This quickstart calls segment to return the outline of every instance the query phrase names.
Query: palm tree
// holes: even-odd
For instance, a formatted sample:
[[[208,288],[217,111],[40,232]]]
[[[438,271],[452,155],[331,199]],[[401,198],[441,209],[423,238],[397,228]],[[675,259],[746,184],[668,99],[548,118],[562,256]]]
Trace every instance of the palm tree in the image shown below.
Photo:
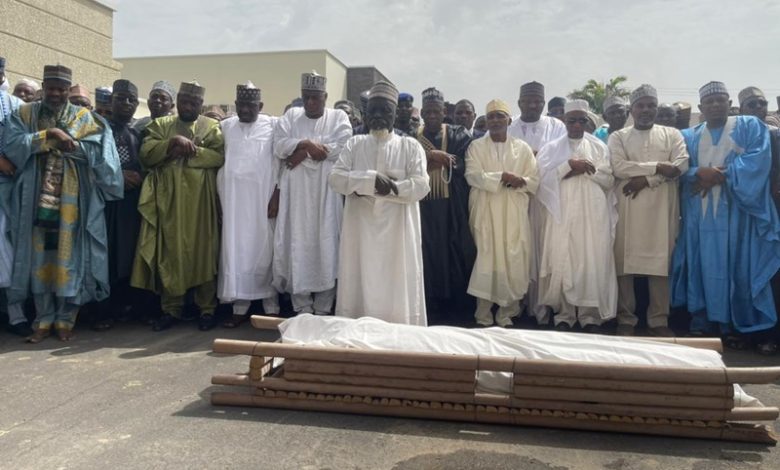
[[[588,102],[592,111],[597,114],[601,114],[604,100],[607,96],[617,95],[622,97],[626,97],[630,94],[629,90],[620,85],[627,81],[627,76],[621,75],[610,79],[606,82],[599,82],[594,79],[590,79],[582,88],[573,91],[567,96],[571,99],[583,99]]]

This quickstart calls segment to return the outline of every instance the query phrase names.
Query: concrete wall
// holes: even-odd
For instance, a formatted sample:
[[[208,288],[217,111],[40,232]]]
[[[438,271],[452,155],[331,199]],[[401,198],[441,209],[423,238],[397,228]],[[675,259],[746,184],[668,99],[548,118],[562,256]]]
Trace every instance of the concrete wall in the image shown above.
[[[74,83],[80,83],[92,90],[98,86],[111,85],[115,79],[119,78],[121,65],[113,59],[113,3],[92,0],[0,0],[0,54],[7,58],[6,72],[11,88],[22,76],[41,81],[44,64],[59,64],[72,68]]]
[[[195,79],[206,88],[205,105],[232,105],[235,100],[236,85],[249,79],[262,90],[263,112],[279,116],[292,99],[300,96],[300,74],[314,70],[328,77],[329,105],[344,97],[346,92],[347,67],[325,50],[305,50],[254,53],[127,58],[117,58],[123,63],[122,77],[130,80],[138,86],[140,95],[146,97],[154,82],[162,79],[170,81],[178,88],[180,82]]]
[[[348,88],[347,93],[348,99],[352,101],[357,107],[360,107],[360,93],[369,89],[375,83],[382,80],[387,81],[391,81],[373,66],[363,66],[361,67],[350,67],[348,70]]]

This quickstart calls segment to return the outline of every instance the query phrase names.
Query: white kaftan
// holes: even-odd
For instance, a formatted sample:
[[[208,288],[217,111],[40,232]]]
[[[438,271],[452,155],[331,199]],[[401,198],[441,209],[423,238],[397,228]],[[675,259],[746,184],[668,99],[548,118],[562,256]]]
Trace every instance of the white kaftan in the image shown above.
[[[380,137],[368,134],[355,136],[347,142],[329,177],[329,183],[335,191],[346,196],[342,229],[336,315],[354,318],[365,316],[375,317],[389,322],[419,325],[427,325],[425,302],[419,201],[430,191],[425,155],[422,147],[415,139],[391,134]],[[395,180],[399,195],[378,196],[374,194],[376,173],[383,174]]]
[[[541,116],[539,120],[534,122],[523,122],[518,115],[513,121],[508,128],[509,135],[524,141],[530,146],[535,154],[546,144],[567,134],[566,128],[563,122],[555,118],[547,116]]]
[[[598,308],[599,314],[604,320],[616,317],[617,284],[613,252],[614,228],[617,219],[614,195],[612,189],[614,181],[607,147],[598,138],[586,133],[582,139],[569,139],[566,135],[550,143],[538,154],[541,182],[537,197],[547,210],[547,216],[543,234],[543,247],[539,275],[539,290],[540,302],[559,312],[565,303],[573,306]],[[593,174],[585,174],[563,179],[571,169],[568,163],[569,158],[589,160],[597,171]]]
[[[615,261],[618,276],[633,274],[668,277],[672,253],[679,226],[679,200],[677,179],[668,179],[656,173],[657,163],[668,163],[674,165],[684,174],[688,168],[688,155],[683,137],[678,130],[670,127],[654,125],[650,130],[640,130],[630,127],[614,132],[609,139],[609,147],[614,175],[618,183],[616,187],[619,215],[615,243]],[[623,188],[632,177],[645,176],[650,184],[634,197],[623,195]]]
[[[267,208],[277,183],[280,162],[273,154],[273,139],[275,118],[260,114],[254,123],[242,123],[235,117],[227,118],[220,123],[225,142],[225,163],[217,175],[217,188],[222,209],[222,234],[218,280],[218,298],[224,302],[268,298],[277,294],[272,285],[272,273],[274,220],[267,217]]]
[[[328,186],[327,178],[345,143],[352,135],[352,129],[347,115],[343,111],[326,108],[321,118],[313,119],[307,118],[303,107],[295,107],[288,110],[277,122],[274,139],[274,155],[283,161],[292,154],[300,141],[307,140],[324,145],[328,150],[327,158],[322,161],[316,161],[308,157],[291,171],[282,165],[279,178],[280,201],[274,240],[273,284],[279,291],[300,294],[321,292],[334,288],[337,277],[339,238],[344,200]]]
[[[469,224],[477,249],[477,256],[468,287],[468,293],[478,298],[488,300],[504,307],[523,298],[528,288],[532,245],[528,214],[529,199],[536,192],[539,182],[536,161],[529,145],[518,139],[508,137],[506,142],[494,142],[488,135],[472,142],[467,152],[465,177],[471,187],[469,199]],[[504,171],[525,179],[526,185],[520,188],[507,188],[500,182]]]

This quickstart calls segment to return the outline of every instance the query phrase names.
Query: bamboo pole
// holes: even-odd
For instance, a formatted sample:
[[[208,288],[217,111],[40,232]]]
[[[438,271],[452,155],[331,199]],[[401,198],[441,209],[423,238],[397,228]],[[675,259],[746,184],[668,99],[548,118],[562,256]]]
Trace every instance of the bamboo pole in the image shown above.
[[[302,392],[317,394],[335,394],[354,395],[414,400],[443,401],[461,403],[474,403],[474,393],[442,392],[437,392],[364,386],[297,382],[274,378],[265,378],[259,388],[274,390]]]
[[[250,320],[253,327],[257,329],[268,330],[277,330],[279,325],[286,319],[275,316],[270,316],[252,315]]]
[[[218,374],[213,376],[212,375],[211,383],[214,385],[241,386],[251,387],[252,385],[249,375],[243,374]]]
[[[510,359],[514,365],[512,370],[518,374],[530,374],[552,376],[565,376],[614,380],[625,380],[659,382],[717,384],[736,383],[770,383],[780,380],[780,367],[746,368],[731,368],[719,367],[709,368],[639,365],[511,358],[498,359],[485,357],[481,363],[508,368]],[[258,343],[247,341],[216,339],[213,346],[214,353],[239,354],[339,362],[349,362],[396,366],[437,368],[460,370],[477,370],[481,358],[474,355],[465,355],[337,348],[314,347],[276,343]],[[504,371],[497,368],[491,370]]]
[[[650,406],[661,406],[689,408],[732,409],[735,401],[731,398],[668,395],[656,393],[625,392],[568,388],[524,386],[516,385],[513,390],[513,395],[518,398],[522,398],[546,400],[555,400],[592,403],[605,403]]]
[[[513,379],[514,385],[572,388],[576,388],[592,390],[603,390],[667,394],[674,395],[733,398],[733,385],[703,384],[681,384],[658,382],[612,380],[571,377],[564,376],[560,377],[537,375],[524,375],[514,375]]]
[[[285,373],[290,372],[319,373],[338,375],[396,378],[469,383],[473,385],[476,380],[475,370],[458,370],[440,369],[429,367],[415,367],[380,365],[338,362],[329,362],[309,360],[287,359],[284,365]]]
[[[232,354],[255,355],[273,357],[283,357],[287,359],[305,359],[336,362],[369,363],[369,364],[414,367],[424,367],[459,370],[476,370],[479,358],[475,355],[449,354],[418,352],[356,349],[329,347],[304,346],[293,344],[258,342],[223,339],[215,339],[213,346],[213,352],[218,353]]]
[[[634,337],[634,339],[641,341],[647,341],[663,343],[669,343],[681,345],[699,349],[703,349],[712,350],[721,353],[723,352],[723,346],[720,338],[681,338],[673,337],[675,338],[655,337]],[[621,337],[625,339],[626,337]]]
[[[302,410],[361,414],[474,422],[511,423],[516,425],[613,432],[696,438],[740,441],[775,445],[778,439],[766,426],[731,424],[721,427],[686,425],[677,419],[677,424],[643,423],[639,424],[631,422],[603,420],[580,413],[575,418],[543,415],[492,413],[478,408],[473,411],[426,408],[422,406],[384,406],[374,401],[354,403],[353,402],[300,399],[283,397],[253,396],[224,392],[214,392],[211,399],[213,405],[248,406]]]
[[[286,380],[319,383],[350,385],[406,389],[428,391],[438,391],[453,392],[472,393],[474,389],[474,382],[458,382],[431,380],[420,380],[400,378],[382,377],[372,377],[336,374],[322,374],[303,372],[297,372],[287,368],[283,376]]]

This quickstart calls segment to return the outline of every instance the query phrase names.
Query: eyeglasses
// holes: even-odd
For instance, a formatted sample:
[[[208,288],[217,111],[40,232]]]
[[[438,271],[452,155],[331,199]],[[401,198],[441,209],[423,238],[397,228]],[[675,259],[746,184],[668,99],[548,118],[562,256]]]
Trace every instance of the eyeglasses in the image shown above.
[[[747,103],[746,104],[747,107],[753,109],[764,107],[768,106],[768,101],[760,99],[756,99],[758,100],[753,100]]]
[[[589,123],[589,119],[587,118],[567,118],[566,120],[566,124],[573,125],[578,123],[582,125],[585,125]]]

